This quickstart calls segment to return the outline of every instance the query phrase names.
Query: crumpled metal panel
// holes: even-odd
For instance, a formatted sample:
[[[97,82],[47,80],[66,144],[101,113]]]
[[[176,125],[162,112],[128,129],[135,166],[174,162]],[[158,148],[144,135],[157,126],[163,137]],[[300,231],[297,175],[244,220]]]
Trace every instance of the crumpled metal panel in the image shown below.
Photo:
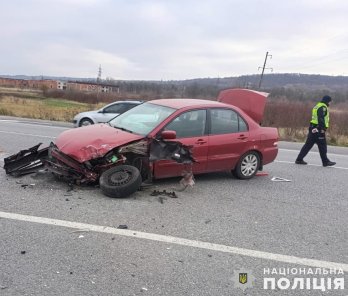
[[[114,128],[106,124],[98,124],[65,131],[58,136],[55,142],[59,150],[81,163],[93,159],[103,157],[108,152],[113,149],[131,142],[145,138],[143,136],[122,131]]]
[[[150,145],[150,154],[149,159],[150,161],[163,160],[173,160],[179,163],[189,163],[196,162],[192,155],[191,148],[193,147],[184,145],[180,142],[174,141],[165,141],[161,140],[153,139]]]

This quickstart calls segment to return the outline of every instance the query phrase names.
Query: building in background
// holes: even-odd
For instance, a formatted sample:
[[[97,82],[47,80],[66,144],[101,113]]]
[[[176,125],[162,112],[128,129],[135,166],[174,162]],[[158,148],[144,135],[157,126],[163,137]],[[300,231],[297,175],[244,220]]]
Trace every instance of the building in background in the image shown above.
[[[105,93],[114,92],[119,93],[119,86],[108,84],[90,82],[72,81],[62,81],[45,79],[39,80],[14,79],[10,78],[0,78],[0,86],[5,87],[11,87],[25,89],[25,88],[30,89],[34,89],[47,90],[51,89],[66,90],[82,91],[87,92],[101,92]]]

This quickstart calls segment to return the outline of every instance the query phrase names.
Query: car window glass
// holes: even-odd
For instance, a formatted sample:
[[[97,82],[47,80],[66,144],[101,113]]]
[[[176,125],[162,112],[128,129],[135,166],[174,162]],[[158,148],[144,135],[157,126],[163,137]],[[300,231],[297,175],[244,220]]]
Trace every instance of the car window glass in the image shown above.
[[[238,116],[239,124],[239,132],[243,132],[248,131],[248,127],[244,119],[241,118],[241,116]]]
[[[123,111],[125,108],[125,104],[114,104],[116,105],[112,105],[104,109],[104,113],[121,113],[125,111]]]
[[[123,112],[127,111],[132,108],[138,105],[136,104],[124,104],[124,108]]]
[[[211,112],[211,134],[220,134],[235,133],[241,131],[246,131],[247,127],[245,122],[235,111],[226,109],[212,109]]]
[[[144,103],[135,107],[111,120],[109,124],[117,128],[123,128],[131,131],[138,134],[145,135],[151,131],[166,118],[177,110],[172,108],[155,104],[148,103]]]
[[[166,126],[165,130],[171,130],[176,131],[177,138],[194,137],[200,136],[204,135],[205,131],[206,119],[206,110],[195,110],[193,111],[186,112],[177,117],[171,122]]]

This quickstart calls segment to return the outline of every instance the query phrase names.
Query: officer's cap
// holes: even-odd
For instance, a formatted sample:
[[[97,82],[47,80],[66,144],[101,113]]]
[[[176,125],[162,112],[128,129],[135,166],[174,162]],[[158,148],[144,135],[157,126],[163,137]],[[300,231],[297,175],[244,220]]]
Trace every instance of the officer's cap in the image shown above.
[[[327,95],[323,96],[322,101],[322,102],[327,103],[331,102],[332,100],[332,98],[330,96]]]

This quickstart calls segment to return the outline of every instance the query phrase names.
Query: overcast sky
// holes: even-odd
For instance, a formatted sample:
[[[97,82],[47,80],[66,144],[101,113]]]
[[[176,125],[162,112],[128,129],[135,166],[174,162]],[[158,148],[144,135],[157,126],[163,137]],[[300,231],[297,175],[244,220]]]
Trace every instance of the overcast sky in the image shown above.
[[[348,75],[348,1],[342,0],[157,0],[1,0],[0,11],[0,75],[43,75],[81,77],[97,77],[99,65],[101,65],[103,79],[109,77],[114,79],[169,80],[211,77],[227,77],[260,73],[259,67],[263,65],[267,50],[273,57],[267,61],[267,67],[273,68],[273,73],[301,73],[331,75]]]

